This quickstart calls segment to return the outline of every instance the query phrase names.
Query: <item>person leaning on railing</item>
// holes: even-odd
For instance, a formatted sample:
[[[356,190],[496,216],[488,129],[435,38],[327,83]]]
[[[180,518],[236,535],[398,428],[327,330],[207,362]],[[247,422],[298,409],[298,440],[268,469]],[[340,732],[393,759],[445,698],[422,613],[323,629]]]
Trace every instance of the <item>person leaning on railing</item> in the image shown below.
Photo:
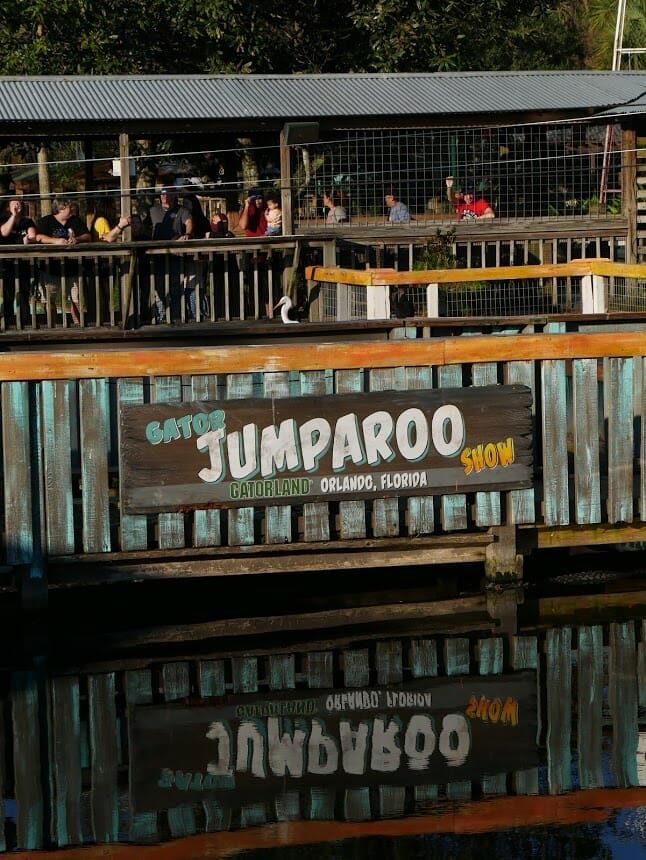
[[[91,234],[81,218],[73,213],[73,201],[66,198],[57,198],[52,201],[50,214],[41,218],[37,225],[37,241],[43,244],[49,244],[73,246],[79,243],[88,243],[91,239]],[[52,323],[56,320],[57,308],[57,301],[61,288],[63,273],[61,260],[57,258],[49,258],[41,264],[40,278],[41,300],[50,310]],[[72,321],[76,324],[80,324],[79,293],[79,271],[78,262],[65,262],[65,276],[69,276],[68,287],[68,296]]]
[[[31,284],[31,270],[30,263],[23,259],[16,261],[9,259],[3,262],[2,270],[3,294],[6,325],[15,324],[17,314],[19,312],[22,326],[26,323],[29,317],[29,300]],[[10,198],[7,210],[0,218],[0,237],[2,244],[13,245],[29,245],[37,242],[36,223],[26,214],[24,202],[18,198]],[[19,290],[16,295],[16,265],[17,269]]]
[[[475,189],[473,185],[467,185],[462,192],[455,192],[454,187],[454,180],[453,176],[448,176],[445,181],[447,197],[453,206],[459,220],[470,220],[491,219],[495,218],[495,214],[488,201],[484,198],[480,197],[476,199],[475,193]]]

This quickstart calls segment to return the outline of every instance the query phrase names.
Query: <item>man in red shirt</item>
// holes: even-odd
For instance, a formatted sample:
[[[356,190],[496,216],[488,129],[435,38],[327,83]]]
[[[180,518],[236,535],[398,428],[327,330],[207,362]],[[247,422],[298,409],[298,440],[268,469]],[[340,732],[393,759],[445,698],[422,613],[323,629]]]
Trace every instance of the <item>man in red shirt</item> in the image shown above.
[[[449,175],[446,179],[447,198],[453,205],[459,220],[474,220],[490,218],[495,218],[495,214],[487,200],[481,197],[476,199],[475,194],[475,190],[473,186],[467,185],[460,196],[456,195],[453,189],[453,177]]]
[[[245,233],[248,237],[264,236],[267,228],[265,213],[266,206],[262,192],[258,190],[252,190],[245,201],[244,206],[240,214],[238,225]]]

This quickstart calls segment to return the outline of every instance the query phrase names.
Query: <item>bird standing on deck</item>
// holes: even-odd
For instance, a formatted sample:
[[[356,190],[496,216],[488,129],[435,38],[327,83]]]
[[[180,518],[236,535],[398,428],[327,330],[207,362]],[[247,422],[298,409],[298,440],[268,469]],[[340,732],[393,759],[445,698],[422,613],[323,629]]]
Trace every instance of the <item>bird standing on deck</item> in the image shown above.
[[[285,295],[280,300],[274,307],[274,310],[281,306],[281,319],[284,324],[299,324],[299,320],[290,318],[289,313],[293,306],[293,302],[289,296]]]

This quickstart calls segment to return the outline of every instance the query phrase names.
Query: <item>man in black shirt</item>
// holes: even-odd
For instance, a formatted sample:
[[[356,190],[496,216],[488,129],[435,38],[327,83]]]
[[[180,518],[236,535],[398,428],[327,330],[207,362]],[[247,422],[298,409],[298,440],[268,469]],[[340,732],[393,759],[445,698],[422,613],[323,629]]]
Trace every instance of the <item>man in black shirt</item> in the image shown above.
[[[25,325],[29,317],[29,299],[31,280],[31,262],[24,259],[5,259],[2,266],[3,282],[3,302],[5,319],[8,324],[14,323],[16,319],[15,313],[19,313],[21,327]],[[26,245],[37,242],[36,226],[34,221],[27,216],[23,201],[19,198],[11,198],[8,202],[8,209],[0,218],[0,240],[2,244],[15,245]]]
[[[73,214],[73,202],[66,198],[58,198],[52,201],[52,213],[40,219],[37,225],[37,239],[39,243],[71,246],[91,241],[91,233],[79,216]],[[61,257],[49,258],[40,272],[40,281],[43,292],[43,300],[52,315],[51,324],[56,318],[56,302],[61,289],[63,274]],[[69,300],[72,319],[74,323],[79,324],[79,276],[78,263],[66,261],[65,268],[66,296]]]

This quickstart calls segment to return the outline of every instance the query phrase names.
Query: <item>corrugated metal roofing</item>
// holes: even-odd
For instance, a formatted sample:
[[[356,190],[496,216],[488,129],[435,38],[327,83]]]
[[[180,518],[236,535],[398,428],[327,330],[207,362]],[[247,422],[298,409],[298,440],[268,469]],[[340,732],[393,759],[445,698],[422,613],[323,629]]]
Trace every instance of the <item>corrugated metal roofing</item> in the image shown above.
[[[495,72],[396,74],[273,75],[116,76],[0,77],[0,122],[10,123],[165,120],[320,119],[337,117],[490,114],[543,111],[600,111],[619,106],[630,106],[630,112],[640,112],[640,97],[646,93],[646,72],[575,71],[571,72]]]

